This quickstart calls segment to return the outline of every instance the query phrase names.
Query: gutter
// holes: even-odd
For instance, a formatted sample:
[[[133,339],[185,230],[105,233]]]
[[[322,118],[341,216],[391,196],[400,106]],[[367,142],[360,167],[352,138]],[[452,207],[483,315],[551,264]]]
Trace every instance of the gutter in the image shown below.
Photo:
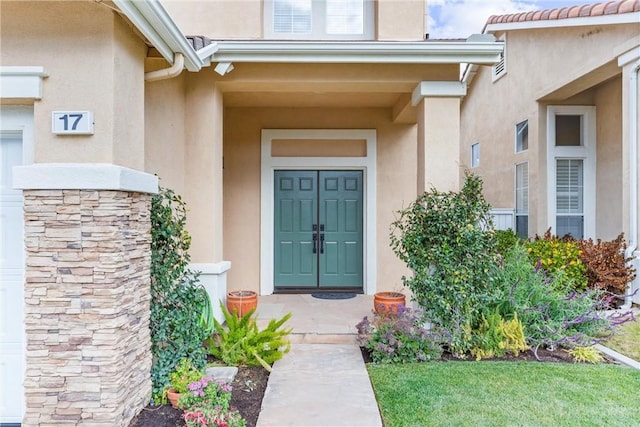
[[[202,68],[203,62],[176,24],[158,0],[147,0],[143,1],[129,0],[113,0],[114,3],[135,26],[172,66],[168,70],[176,66],[177,59],[175,54],[182,54],[184,62],[183,67],[189,71],[196,72]]]
[[[145,73],[144,81],[155,81],[167,79],[175,77],[182,73],[184,66],[184,56],[180,53],[176,53],[174,57],[174,63],[171,67]]]
[[[398,63],[411,64],[448,63],[452,64],[461,62],[492,65],[498,61],[503,48],[503,43],[494,41],[493,36],[479,40],[455,42],[436,41],[430,42],[394,42],[372,41],[368,42],[262,41],[217,41],[210,57],[211,62],[229,63],[233,62],[308,63]]]

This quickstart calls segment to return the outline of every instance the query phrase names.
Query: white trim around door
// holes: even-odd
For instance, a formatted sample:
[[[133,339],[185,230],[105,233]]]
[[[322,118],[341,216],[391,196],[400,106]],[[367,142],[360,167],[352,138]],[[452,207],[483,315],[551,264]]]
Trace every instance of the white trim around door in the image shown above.
[[[5,105],[0,107],[0,298],[0,424],[21,423],[25,411],[24,399],[25,356],[26,352],[24,320],[24,286],[25,274],[23,202],[22,193],[16,188],[11,168],[32,163],[34,150],[34,115],[32,106],[17,106]]]
[[[260,295],[271,295],[274,291],[274,226],[274,171],[286,169],[295,170],[305,169],[322,170],[362,170],[364,182],[363,255],[364,264],[363,279],[363,291],[371,296],[376,290],[376,160],[376,131],[368,129],[331,130],[311,129],[266,129],[262,131],[261,150],[261,202],[260,261]],[[366,140],[366,156],[360,157],[280,157],[272,156],[272,140],[294,140]]]

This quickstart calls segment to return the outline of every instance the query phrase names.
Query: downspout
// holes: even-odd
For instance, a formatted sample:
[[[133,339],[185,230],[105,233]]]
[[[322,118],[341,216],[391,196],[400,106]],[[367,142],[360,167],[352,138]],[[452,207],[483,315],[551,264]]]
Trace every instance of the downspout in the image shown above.
[[[630,121],[629,130],[630,145],[629,146],[630,166],[629,176],[630,184],[629,201],[630,205],[629,216],[629,245],[625,252],[625,258],[629,258],[634,257],[634,253],[638,247],[637,237],[638,229],[638,143],[638,125],[637,121],[638,109],[638,77],[640,69],[640,61],[636,61],[630,75],[629,112]],[[631,308],[632,302],[632,296],[629,291],[625,297],[625,303],[621,308],[625,310]],[[639,279],[637,277],[634,281]]]
[[[174,58],[174,62],[172,66],[168,68],[158,70],[145,73],[145,81],[155,81],[167,79],[175,77],[181,74],[184,68],[184,57],[182,53],[175,53]]]

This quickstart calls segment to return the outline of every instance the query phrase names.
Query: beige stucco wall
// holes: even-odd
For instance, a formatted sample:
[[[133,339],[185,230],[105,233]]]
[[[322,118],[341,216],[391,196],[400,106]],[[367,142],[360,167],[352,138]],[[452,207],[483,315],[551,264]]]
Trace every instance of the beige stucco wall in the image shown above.
[[[121,17],[105,6],[92,1],[46,2],[6,2],[2,3],[0,27],[2,44],[0,60],[3,66],[43,66],[48,76],[43,83],[43,99],[34,104],[35,132],[35,162],[107,162],[138,169],[144,168],[143,83],[143,69],[146,46]],[[51,133],[51,112],[57,110],[88,110],[94,113],[94,134],[87,136],[56,136]]]
[[[186,73],[177,78],[145,83],[145,171],[156,175],[160,178],[159,182],[162,187],[171,188],[179,194],[184,194],[185,142],[185,85],[184,80]]]
[[[260,146],[262,129],[308,128],[323,129],[377,129],[377,216],[376,241],[378,254],[377,271],[377,290],[392,290],[401,287],[401,275],[406,273],[404,266],[393,254],[389,247],[389,227],[394,218],[394,212],[408,205],[416,197],[416,125],[396,125],[391,123],[388,109],[379,108],[339,109],[296,108],[226,108],[224,120],[224,223],[225,227],[224,248],[224,259],[232,262],[233,268],[229,271],[228,282],[229,289],[247,288],[259,291],[260,255]]]
[[[171,189],[182,196],[188,207],[187,228],[192,237],[190,253],[192,263],[215,263],[223,260],[222,177],[222,93],[217,89],[214,74],[204,71],[200,73],[185,73],[178,78],[147,83],[146,90],[146,171],[160,176],[160,185]]]
[[[169,0],[161,2],[171,16],[186,35],[203,35],[215,39],[257,39],[263,37],[262,0],[197,0],[193,1],[187,0]]]
[[[420,0],[377,0],[377,40],[423,40],[427,31],[425,27],[426,17],[426,1]]]
[[[202,35],[215,39],[259,39],[264,37],[263,8],[263,0],[198,0],[194,1],[168,0],[162,4],[186,35]],[[425,1],[419,0],[378,0],[375,5],[375,15],[377,19],[375,38],[381,40],[423,40],[425,33]],[[402,25],[397,24],[402,21]]]
[[[507,74],[492,83],[491,68],[480,67],[462,104],[461,164],[470,167],[471,144],[480,142],[480,166],[471,170],[484,178],[486,199],[496,208],[515,208],[515,164],[529,162],[529,234],[544,233],[547,227],[546,154],[547,105],[595,105],[597,112],[597,171],[596,206],[597,214],[596,236],[608,239],[615,237],[622,229],[622,158],[620,69],[617,65],[617,57],[631,47],[637,38],[637,26],[629,25],[603,26],[554,29],[509,31],[506,40],[506,54]],[[515,125],[524,120],[529,120],[529,150],[515,154]]]
[[[595,103],[597,110],[597,172],[596,192],[597,196],[596,215],[596,227],[599,237],[610,241],[623,231],[623,214],[622,205],[623,189],[622,174],[623,168],[622,145],[622,78],[616,78],[598,87],[594,92]]]

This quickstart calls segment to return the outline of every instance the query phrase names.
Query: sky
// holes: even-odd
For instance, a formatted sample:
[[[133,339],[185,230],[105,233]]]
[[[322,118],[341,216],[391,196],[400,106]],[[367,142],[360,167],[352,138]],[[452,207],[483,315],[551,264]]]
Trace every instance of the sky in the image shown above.
[[[604,0],[487,0],[428,0],[428,31],[430,39],[453,38],[466,38],[472,34],[481,33],[488,18],[492,15],[498,15],[523,12],[534,10],[550,9],[578,5],[604,2]]]

